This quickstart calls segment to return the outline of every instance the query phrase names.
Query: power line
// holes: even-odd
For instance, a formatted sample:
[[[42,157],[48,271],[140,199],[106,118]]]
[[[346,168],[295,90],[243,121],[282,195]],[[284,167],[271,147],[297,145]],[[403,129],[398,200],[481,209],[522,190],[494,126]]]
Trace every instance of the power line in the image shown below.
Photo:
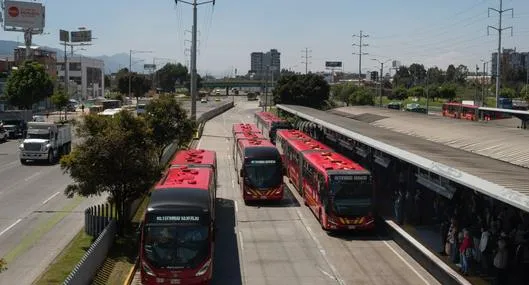
[[[501,74],[500,72],[501,58],[501,41],[502,31],[509,29],[511,30],[511,37],[513,32],[512,26],[506,27],[502,27],[502,16],[504,12],[511,11],[513,18],[514,16],[514,10],[511,8],[503,10],[503,2],[504,1],[500,0],[499,10],[494,8],[488,8],[488,14],[490,18],[490,11],[493,10],[499,14],[499,22],[498,27],[490,26],[490,24],[487,28],[487,34],[491,28],[498,32],[498,46],[497,55],[496,78],[496,108],[500,107],[499,106],[499,94]]]
[[[308,55],[313,51],[306,48],[305,49],[300,52],[302,52],[305,54],[301,57],[305,60],[300,63],[305,64],[305,74],[309,73],[308,72],[308,65],[312,62],[309,62],[309,59],[313,57]]]
[[[353,53],[353,55],[358,54],[359,56],[359,82],[361,82],[361,77],[362,71],[361,67],[362,61],[361,62],[362,56],[362,55],[366,55],[369,53],[363,53],[362,51],[362,47],[368,46],[368,44],[363,44],[362,42],[363,38],[365,38],[369,37],[369,35],[365,35],[361,29],[359,35],[353,34],[353,38],[356,37],[360,38],[359,39],[359,44],[357,44],[353,43],[352,46],[358,46],[359,48],[359,52],[357,53]]]

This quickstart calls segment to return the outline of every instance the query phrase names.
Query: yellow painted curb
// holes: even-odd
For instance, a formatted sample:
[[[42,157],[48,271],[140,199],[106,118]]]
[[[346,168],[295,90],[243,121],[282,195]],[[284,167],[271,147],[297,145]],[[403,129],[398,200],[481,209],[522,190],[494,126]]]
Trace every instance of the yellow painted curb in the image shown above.
[[[134,265],[131,269],[127,276],[126,281],[125,279],[124,285],[130,285],[132,281],[134,278],[137,267],[139,262],[138,263],[138,259],[137,259]]]

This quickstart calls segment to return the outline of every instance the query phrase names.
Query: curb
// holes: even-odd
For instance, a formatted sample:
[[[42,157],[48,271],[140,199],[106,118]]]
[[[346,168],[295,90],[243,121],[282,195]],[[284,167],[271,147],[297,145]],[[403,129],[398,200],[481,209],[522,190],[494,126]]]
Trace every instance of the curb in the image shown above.
[[[134,278],[135,274],[136,273],[139,262],[138,258],[136,258],[134,266],[131,269],[128,274],[126,279],[125,280],[124,285],[130,285],[132,282]]]

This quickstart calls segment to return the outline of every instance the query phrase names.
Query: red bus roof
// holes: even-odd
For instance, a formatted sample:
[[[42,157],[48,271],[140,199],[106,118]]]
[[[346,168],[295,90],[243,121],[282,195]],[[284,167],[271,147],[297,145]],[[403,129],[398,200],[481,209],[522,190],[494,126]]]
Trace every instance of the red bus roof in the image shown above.
[[[213,174],[212,169],[208,168],[199,168],[187,167],[183,166],[183,167],[170,168],[164,176],[158,183],[155,188],[155,191],[169,188],[173,189],[177,188],[184,189],[194,188],[208,191],[209,187],[209,183],[212,178]]]
[[[215,166],[216,159],[216,155],[215,151],[206,150],[202,149],[192,149],[190,150],[181,150],[176,153],[171,162],[171,165],[188,165],[199,164]]]
[[[326,172],[330,170],[340,170],[363,171],[367,171],[362,166],[340,154],[335,152],[311,152],[303,154],[306,160],[314,166],[318,171],[322,172]]]
[[[480,107],[475,105],[464,104],[457,102],[449,102],[447,103],[443,103],[443,105],[458,106],[460,106],[470,108],[474,108],[476,109]]]
[[[290,143],[294,149],[299,152],[310,150],[332,151],[333,151],[330,147],[316,140],[312,139],[304,139],[302,140],[293,140],[289,141],[289,145]]]
[[[285,121],[274,114],[269,112],[257,112],[256,115],[264,120],[275,121]]]
[[[256,124],[244,123],[234,123],[232,127],[232,133],[252,132],[261,133],[260,129],[258,128]]]
[[[271,142],[267,140],[256,139],[252,139],[250,140],[239,140],[238,145],[243,148],[252,147],[275,147]]]
[[[246,139],[262,139],[266,140],[266,138],[260,133],[245,132],[243,133],[236,133],[235,136],[235,140]]]
[[[277,136],[280,136],[287,140],[293,140],[308,139],[312,139],[309,135],[301,131],[294,129],[280,129],[278,130],[277,131]]]

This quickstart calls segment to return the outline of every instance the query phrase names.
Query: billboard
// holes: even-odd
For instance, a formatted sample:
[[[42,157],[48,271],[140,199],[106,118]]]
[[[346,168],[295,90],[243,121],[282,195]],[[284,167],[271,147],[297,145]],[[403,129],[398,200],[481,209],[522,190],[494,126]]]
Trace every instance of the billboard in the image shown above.
[[[71,42],[75,43],[82,42],[91,42],[92,38],[91,30],[83,30],[81,31],[72,31],[71,34]]]
[[[328,68],[341,68],[342,66],[342,62],[340,61],[326,61],[325,63],[325,67]]]
[[[6,0],[4,7],[4,30],[9,31],[17,28],[26,29],[31,28],[37,30],[41,30],[44,28],[45,20],[45,10],[44,6],[40,3],[28,2],[16,1],[12,1]]]
[[[149,70],[153,69],[152,70],[156,69],[156,65],[154,64],[144,64],[144,68],[145,70]]]
[[[63,42],[68,42],[70,41],[69,37],[70,39],[70,33],[68,31],[64,30],[60,30],[60,41]]]
[[[394,60],[392,62],[392,68],[399,68],[401,65],[400,61]]]

